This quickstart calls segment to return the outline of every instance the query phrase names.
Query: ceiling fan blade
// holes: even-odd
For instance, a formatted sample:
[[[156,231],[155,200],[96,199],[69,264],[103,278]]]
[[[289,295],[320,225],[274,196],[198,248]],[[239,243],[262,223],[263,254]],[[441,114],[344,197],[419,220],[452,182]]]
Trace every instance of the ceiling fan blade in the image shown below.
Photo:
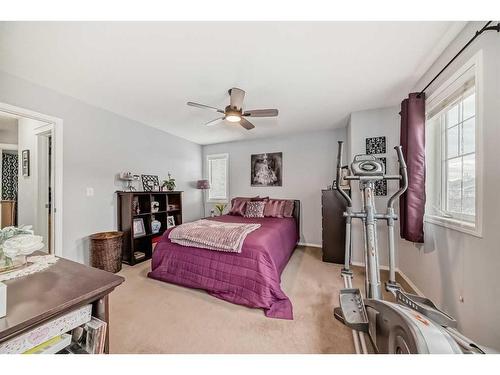
[[[240,121],[240,125],[246,129],[246,130],[250,130],[256,127],[250,122],[244,118],[242,117]]]
[[[245,91],[238,88],[232,88],[229,90],[230,96],[230,106],[239,110],[241,110],[242,107],[245,94]]]
[[[212,110],[221,113],[225,113],[224,110],[218,109],[214,107],[206,105],[193,102],[187,102],[187,105],[199,108]]]
[[[220,117],[222,118],[218,118],[210,121],[206,123],[205,122],[205,126],[212,126],[223,122],[224,121],[224,117]]]
[[[277,117],[279,112],[278,109],[261,109],[259,110],[249,110],[244,112],[242,116],[257,117]]]

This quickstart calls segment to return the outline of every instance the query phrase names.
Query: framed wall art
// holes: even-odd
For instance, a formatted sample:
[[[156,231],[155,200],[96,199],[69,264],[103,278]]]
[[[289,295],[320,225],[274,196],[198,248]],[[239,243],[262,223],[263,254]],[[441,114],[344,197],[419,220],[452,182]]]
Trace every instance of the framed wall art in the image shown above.
[[[386,137],[384,136],[379,136],[381,137],[376,137],[366,138],[366,154],[370,155],[373,154],[385,154],[386,152]]]
[[[30,150],[28,149],[22,151],[22,173],[24,177],[29,177],[30,175]]]
[[[251,155],[251,171],[250,175],[251,181],[251,186],[282,186],[282,177],[283,159],[282,152],[277,152],[273,153],[269,153],[255,154]]]

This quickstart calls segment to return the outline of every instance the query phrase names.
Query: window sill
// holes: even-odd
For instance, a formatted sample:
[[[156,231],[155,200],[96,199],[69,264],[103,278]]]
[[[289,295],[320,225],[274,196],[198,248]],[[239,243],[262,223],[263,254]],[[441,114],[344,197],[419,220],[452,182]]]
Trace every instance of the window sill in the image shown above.
[[[465,222],[460,220],[433,215],[425,215],[423,220],[427,223],[435,224],[436,225],[461,232],[467,234],[477,237],[482,238],[482,231],[479,225]]]
[[[206,201],[207,205],[209,203],[214,203],[216,204],[220,203],[221,204],[225,204],[229,203],[229,199],[207,199]]]

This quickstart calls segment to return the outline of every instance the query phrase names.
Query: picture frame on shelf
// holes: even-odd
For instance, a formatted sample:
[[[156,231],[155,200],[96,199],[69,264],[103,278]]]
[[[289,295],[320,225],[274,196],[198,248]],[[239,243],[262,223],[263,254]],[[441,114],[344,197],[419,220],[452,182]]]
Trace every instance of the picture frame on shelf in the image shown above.
[[[151,204],[151,212],[154,213],[160,212],[159,211],[160,205],[158,201],[152,201]]]
[[[160,191],[160,186],[159,179],[157,175],[141,175],[141,178],[144,192],[145,191]]]
[[[350,171],[348,166],[346,165],[342,167],[341,168],[341,181],[340,188],[345,189],[350,189],[350,181],[345,178],[350,175]],[[337,189],[337,184],[336,180],[334,180],[331,186],[332,189]]]
[[[143,218],[137,218],[133,220],[133,234],[134,238],[146,235],[146,231],[145,229],[144,222]]]
[[[170,228],[174,227],[176,226],[175,221],[175,220],[174,216],[167,216],[167,229]]]

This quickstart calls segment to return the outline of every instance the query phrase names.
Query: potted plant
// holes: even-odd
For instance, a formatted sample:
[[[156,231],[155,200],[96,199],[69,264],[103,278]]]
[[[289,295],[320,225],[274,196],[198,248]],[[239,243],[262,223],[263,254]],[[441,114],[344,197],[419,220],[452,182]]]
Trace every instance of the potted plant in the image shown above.
[[[166,188],[169,191],[173,191],[175,188],[176,187],[175,180],[176,179],[172,178],[170,172],[168,174],[168,179],[164,180],[162,184],[162,188]]]
[[[218,203],[220,204],[216,204],[215,207],[218,212],[219,216],[222,216],[223,214],[224,209],[226,208],[227,204]]]

